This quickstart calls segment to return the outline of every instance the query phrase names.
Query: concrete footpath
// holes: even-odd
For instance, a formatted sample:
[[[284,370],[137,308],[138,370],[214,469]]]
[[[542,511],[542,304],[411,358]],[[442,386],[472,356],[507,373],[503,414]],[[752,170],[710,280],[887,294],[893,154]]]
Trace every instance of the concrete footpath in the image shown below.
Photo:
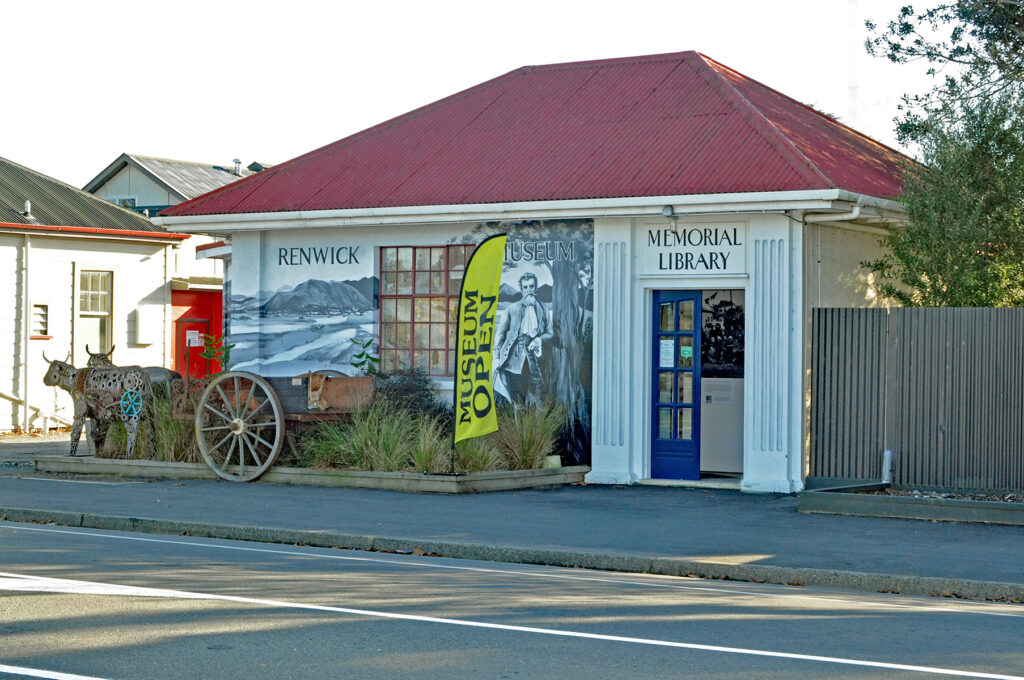
[[[290,486],[262,483],[240,484],[214,481],[112,480],[100,483],[36,474],[29,465],[33,453],[52,453],[58,445],[0,443],[0,520],[294,544],[434,554],[438,556],[860,590],[1024,602],[1024,527],[805,514],[797,513],[795,496],[684,488],[582,485],[467,495],[414,494],[372,490]]]

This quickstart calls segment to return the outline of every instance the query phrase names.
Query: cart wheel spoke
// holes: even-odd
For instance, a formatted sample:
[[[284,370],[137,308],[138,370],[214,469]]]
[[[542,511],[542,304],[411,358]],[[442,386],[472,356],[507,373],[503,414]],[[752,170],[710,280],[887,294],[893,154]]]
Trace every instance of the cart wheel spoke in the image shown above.
[[[242,407],[240,417],[245,419],[255,412],[255,410],[250,413],[248,410],[248,406],[252,399],[254,395],[256,388],[256,383],[254,382],[250,384],[249,392]]]
[[[215,382],[216,383],[212,383],[215,387],[221,398],[222,408],[226,409],[227,413],[233,417],[237,417],[236,409],[232,406],[231,401],[220,386],[220,384]]]
[[[279,400],[270,384],[260,376],[245,372],[228,372],[213,378],[202,395],[196,414],[195,431],[200,450],[205,460],[218,476],[229,481],[250,481],[257,478],[273,464],[282,449],[285,436],[284,414]],[[250,410],[249,405],[255,402],[257,406]]]
[[[250,452],[252,458],[258,467],[263,464],[257,452],[256,448],[253,444],[249,439],[250,435],[247,434],[243,436],[245,444],[246,444]]]
[[[208,403],[203,403],[202,406],[209,411],[217,415],[226,421],[230,423],[231,418],[220,410]]]

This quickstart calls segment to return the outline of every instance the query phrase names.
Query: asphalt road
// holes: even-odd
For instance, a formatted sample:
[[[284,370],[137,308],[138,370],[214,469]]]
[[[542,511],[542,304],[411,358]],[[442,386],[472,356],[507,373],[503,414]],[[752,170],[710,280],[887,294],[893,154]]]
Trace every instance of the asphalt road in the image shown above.
[[[922,678],[941,677],[1024,678],[1024,607],[747,584],[440,559],[427,556],[371,553],[169,536],[158,536],[0,522],[0,678],[153,678],[587,678]]]

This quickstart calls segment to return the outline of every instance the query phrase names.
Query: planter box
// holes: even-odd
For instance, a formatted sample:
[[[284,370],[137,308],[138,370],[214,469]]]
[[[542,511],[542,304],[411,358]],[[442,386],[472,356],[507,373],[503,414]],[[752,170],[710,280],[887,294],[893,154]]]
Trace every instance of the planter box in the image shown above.
[[[975,522],[1024,526],[1024,503],[880,495],[856,493],[857,489],[865,491],[882,485],[865,485],[854,487],[805,491],[798,494],[798,511],[806,513],[838,514],[940,521]]]
[[[501,471],[456,475],[439,475],[398,472],[393,473],[332,470],[319,470],[289,467],[272,467],[257,481],[270,483],[376,489],[411,492],[448,493],[471,493],[508,490],[575,483],[581,483],[590,466],[576,466],[522,471]],[[93,474],[169,479],[219,479],[207,465],[200,463],[161,462],[141,459],[130,460],[87,457],[36,456],[35,469],[41,472]]]

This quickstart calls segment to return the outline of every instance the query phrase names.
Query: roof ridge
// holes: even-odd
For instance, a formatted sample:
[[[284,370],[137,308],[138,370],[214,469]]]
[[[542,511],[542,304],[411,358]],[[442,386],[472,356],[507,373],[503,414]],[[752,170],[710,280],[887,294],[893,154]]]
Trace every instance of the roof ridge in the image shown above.
[[[878,140],[827,114],[784,93],[742,73],[700,52],[696,53],[704,60],[725,69],[750,82],[809,111],[835,125],[839,126],[861,138],[879,147],[912,160],[902,152]]]
[[[226,168],[226,166],[214,163],[210,163],[199,161],[190,161],[173,159],[161,157],[126,153],[125,155],[136,160],[143,160],[158,161],[183,165],[193,165],[202,167],[217,168]]]
[[[681,61],[691,55],[701,54],[692,50],[678,52],[599,59],[583,61],[563,62],[550,64],[532,65],[523,66],[510,73],[521,72],[559,70],[571,70],[583,68],[592,68],[596,66],[635,63],[646,63],[662,61]]]
[[[740,100],[743,106],[737,110],[756,130],[760,129],[763,138],[795,172],[807,179],[813,178],[824,181],[830,187],[835,188],[836,184],[784,133],[730,82],[720,74],[711,62],[742,76],[742,74],[698,52],[694,52],[694,59],[704,67],[697,70],[702,73],[710,86],[721,94]],[[714,75],[709,79],[705,74],[709,71]],[[763,133],[767,127],[767,134]]]

